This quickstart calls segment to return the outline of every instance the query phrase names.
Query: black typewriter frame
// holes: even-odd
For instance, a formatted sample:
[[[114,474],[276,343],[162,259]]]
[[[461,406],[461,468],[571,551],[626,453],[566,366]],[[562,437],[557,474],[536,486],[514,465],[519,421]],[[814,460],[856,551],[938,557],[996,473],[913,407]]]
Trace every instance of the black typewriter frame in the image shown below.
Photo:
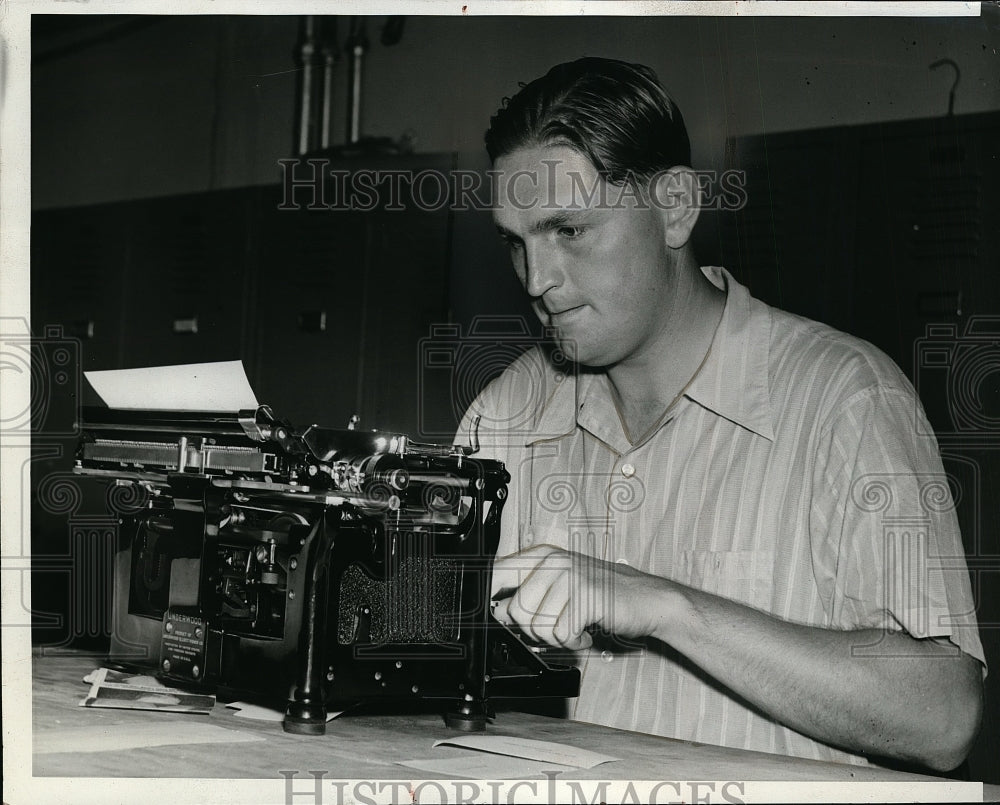
[[[183,458],[164,468],[81,459],[77,470],[135,489],[135,507],[121,516],[115,566],[112,639],[109,660],[125,666],[151,668],[170,683],[286,701],[284,730],[304,734],[324,734],[327,711],[361,701],[442,700],[448,725],[465,730],[485,729],[495,697],[575,696],[580,682],[578,669],[547,664],[490,615],[490,583],[509,475],[500,463],[436,449],[408,452],[403,463],[411,481],[405,490],[374,489],[356,497],[288,482],[317,457],[289,427],[269,421],[255,434],[246,417],[150,415],[90,412],[81,445],[124,432],[135,442],[157,438],[183,447],[213,431],[212,442],[254,447],[275,454],[267,463],[279,477],[209,472],[186,466]],[[364,618],[365,600],[343,601],[346,573],[370,580],[373,591],[416,587],[427,610],[417,613],[421,625],[399,641],[373,635]],[[245,563],[256,584],[257,615],[234,617],[223,590],[235,576],[227,568]],[[428,502],[435,492],[460,493],[467,506],[459,516],[428,517]],[[319,441],[370,447],[378,434],[327,431]],[[426,581],[444,577],[456,607],[428,603]],[[262,611],[275,612],[280,598],[281,630],[258,627]],[[353,614],[353,632],[344,641],[344,618]]]

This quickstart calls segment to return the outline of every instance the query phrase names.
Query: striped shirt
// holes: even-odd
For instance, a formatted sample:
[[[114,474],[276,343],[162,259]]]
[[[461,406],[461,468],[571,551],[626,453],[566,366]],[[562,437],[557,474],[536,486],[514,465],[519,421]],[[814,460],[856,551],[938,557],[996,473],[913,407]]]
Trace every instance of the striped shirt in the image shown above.
[[[513,478],[503,520],[499,556],[543,542],[592,555],[732,599],[792,622],[835,630],[870,628],[905,631],[915,637],[945,637],[985,664],[957,519],[935,439],[910,383],[890,359],[866,342],[771,307],[755,299],[722,268],[702,269],[728,298],[706,362],[663,424],[634,445],[626,436],[603,372],[560,372],[539,348],[529,350],[483,391],[467,412],[461,434],[477,414],[483,455],[504,461]],[[659,640],[625,642],[605,635],[577,659],[582,671],[581,693],[570,708],[574,719],[687,740],[831,761],[864,763],[866,759],[822,744],[779,724],[747,706]]]

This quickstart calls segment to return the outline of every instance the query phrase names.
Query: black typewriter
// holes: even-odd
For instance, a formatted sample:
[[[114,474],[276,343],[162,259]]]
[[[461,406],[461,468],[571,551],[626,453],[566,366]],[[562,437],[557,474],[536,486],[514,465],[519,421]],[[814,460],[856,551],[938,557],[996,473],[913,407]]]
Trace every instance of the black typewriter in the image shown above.
[[[448,725],[467,730],[484,729],[496,697],[577,696],[580,675],[576,668],[549,664],[490,615],[490,579],[509,476],[502,463],[473,457],[474,447],[418,444],[399,434],[311,426],[299,432],[263,406],[239,413],[187,412],[85,408],[75,471],[125,488],[115,563],[111,661],[128,667],[151,668],[172,684],[287,701],[283,729],[293,733],[323,734],[327,711],[363,701],[441,700]]]

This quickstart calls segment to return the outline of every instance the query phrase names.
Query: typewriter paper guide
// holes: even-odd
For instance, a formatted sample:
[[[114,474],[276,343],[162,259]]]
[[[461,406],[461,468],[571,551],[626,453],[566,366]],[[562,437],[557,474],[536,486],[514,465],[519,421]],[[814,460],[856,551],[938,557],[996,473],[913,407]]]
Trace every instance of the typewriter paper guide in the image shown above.
[[[165,366],[131,369],[84,372],[85,377],[108,407],[119,409],[142,409],[184,411],[236,411],[256,408],[258,404],[241,361],[232,361]]]

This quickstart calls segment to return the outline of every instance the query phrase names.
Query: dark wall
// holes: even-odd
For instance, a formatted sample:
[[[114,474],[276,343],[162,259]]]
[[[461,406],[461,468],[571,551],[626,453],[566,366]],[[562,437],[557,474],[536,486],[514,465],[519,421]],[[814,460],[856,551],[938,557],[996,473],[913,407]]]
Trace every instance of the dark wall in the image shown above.
[[[996,19],[873,18],[577,17],[452,17],[408,16],[401,41],[392,47],[378,43],[384,17],[371,17],[362,106],[362,133],[397,138],[407,133],[421,152],[456,152],[480,157],[482,133],[501,99],[557,62],[591,54],[643,62],[654,68],[680,105],[691,133],[696,167],[722,166],[726,137],[943,115],[954,78],[951,68],[928,69],[937,59],[953,58],[962,72],[955,103],[956,114],[1000,109],[1000,60]],[[55,207],[267,183],[278,180],[277,159],[292,154],[298,18],[290,16],[203,16],[75,18],[87,24],[79,30],[62,15],[53,23],[34,17],[32,88],[33,207]],[[334,143],[344,140],[347,65],[343,60],[335,68]],[[347,18],[338,18],[340,43],[347,36]]]

